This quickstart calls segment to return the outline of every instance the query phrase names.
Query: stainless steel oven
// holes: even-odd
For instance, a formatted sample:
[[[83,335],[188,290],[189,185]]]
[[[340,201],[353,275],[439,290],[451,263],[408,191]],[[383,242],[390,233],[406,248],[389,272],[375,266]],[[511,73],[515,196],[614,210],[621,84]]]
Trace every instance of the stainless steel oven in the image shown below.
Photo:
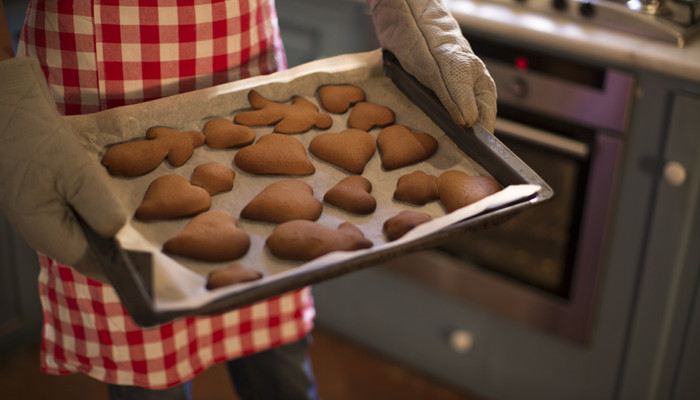
[[[440,248],[394,262],[394,271],[417,278],[421,282],[474,302],[508,317],[580,343],[588,341],[595,305],[595,296],[611,205],[615,194],[617,170],[625,143],[628,119],[635,88],[634,76],[623,71],[595,66],[564,58],[480,39],[470,35],[470,44],[486,63],[497,84],[499,109],[495,135],[538,173],[554,189],[555,195],[551,202],[525,211],[497,226],[456,237]]]

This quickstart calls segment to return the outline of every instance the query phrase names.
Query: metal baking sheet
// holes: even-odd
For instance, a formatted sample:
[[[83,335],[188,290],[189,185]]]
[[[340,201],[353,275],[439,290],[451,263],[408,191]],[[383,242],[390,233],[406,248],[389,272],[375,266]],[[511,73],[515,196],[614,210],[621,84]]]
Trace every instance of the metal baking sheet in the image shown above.
[[[318,172],[308,177],[254,176],[236,168],[232,161],[236,150],[215,150],[202,146],[184,166],[175,169],[165,162],[153,172],[139,178],[110,178],[110,183],[129,212],[137,208],[149,183],[159,175],[175,173],[189,178],[194,167],[206,161],[217,161],[233,167],[237,174],[232,192],[214,195],[212,208],[229,212],[237,218],[241,227],[251,236],[252,244],[248,254],[236,262],[263,273],[263,279],[209,291],[204,286],[208,272],[231,263],[204,263],[164,254],[159,250],[163,243],[182,229],[189,219],[149,222],[131,221],[115,238],[104,239],[85,228],[92,243],[98,250],[106,274],[135,321],[142,326],[151,326],[185,316],[221,312],[377,264],[400,255],[438,245],[451,236],[508,218],[522,209],[548,200],[553,195],[550,187],[490,133],[478,125],[470,128],[457,127],[433,94],[405,72],[390,53],[378,51],[333,57],[263,77],[257,77],[137,105],[122,107],[94,114],[68,118],[86,147],[98,160],[109,144],[144,136],[147,129],[153,126],[168,126],[181,130],[200,130],[206,121],[219,117],[232,119],[236,113],[250,108],[246,95],[253,88],[272,100],[286,101],[299,94],[318,105],[315,91],[321,84],[350,83],[363,87],[368,101],[387,106],[396,112],[398,123],[432,135],[439,141],[438,153],[422,163],[392,171],[382,170],[378,149],[362,174],[373,183],[372,193],[378,201],[377,211],[369,216],[355,216],[325,203],[319,223],[334,228],[344,221],[353,222],[375,244],[371,249],[349,252],[337,252],[306,263],[282,261],[269,254],[263,243],[275,225],[238,219],[243,206],[265,186],[282,179],[299,179],[311,184],[317,199],[348,173],[309,154]],[[392,200],[398,177],[419,169],[435,175],[447,169],[459,169],[471,174],[490,174],[504,186],[504,190],[479,202],[447,215],[438,201],[419,207]],[[427,212],[435,218],[399,240],[388,244],[380,230],[384,221],[405,208]],[[294,136],[306,146],[317,133],[344,131],[348,114],[333,115],[334,124],[329,130],[314,130]],[[272,131],[272,127],[255,127],[257,138]],[[370,131],[375,137],[380,129]]]

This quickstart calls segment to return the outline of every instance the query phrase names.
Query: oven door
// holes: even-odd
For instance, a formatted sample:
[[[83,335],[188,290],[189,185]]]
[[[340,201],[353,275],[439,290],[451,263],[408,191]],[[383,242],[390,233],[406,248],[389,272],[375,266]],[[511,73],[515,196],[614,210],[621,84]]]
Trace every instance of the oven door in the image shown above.
[[[621,153],[622,141],[619,137],[601,132],[593,133],[587,142],[571,139],[567,132],[549,132],[499,117],[494,134],[536,172],[553,188],[555,195],[550,202],[524,211],[500,225],[456,237],[435,251],[423,254],[420,262],[403,263],[396,271],[416,278],[443,291],[462,297],[519,321],[584,344],[588,338],[606,226],[613,193],[615,170]],[[431,269],[404,267],[408,264],[419,265],[424,262],[433,265]]]

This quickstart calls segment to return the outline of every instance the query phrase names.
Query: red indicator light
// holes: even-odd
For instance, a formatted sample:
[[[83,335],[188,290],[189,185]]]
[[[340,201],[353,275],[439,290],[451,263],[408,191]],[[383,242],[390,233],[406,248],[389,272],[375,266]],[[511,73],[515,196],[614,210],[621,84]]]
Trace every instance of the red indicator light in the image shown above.
[[[517,69],[522,70],[527,70],[529,67],[529,60],[523,56],[519,56],[514,59],[514,64]]]

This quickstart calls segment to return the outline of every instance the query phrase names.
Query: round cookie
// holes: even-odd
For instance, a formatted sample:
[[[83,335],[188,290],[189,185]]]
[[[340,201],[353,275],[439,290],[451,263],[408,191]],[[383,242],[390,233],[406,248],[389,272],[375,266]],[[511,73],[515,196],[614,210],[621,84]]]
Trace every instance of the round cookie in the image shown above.
[[[297,180],[282,180],[274,183],[266,187],[251,200],[242,210],[240,216],[244,219],[275,223],[281,223],[295,219],[304,219],[314,221],[321,216],[323,209],[322,203],[313,196],[313,188],[305,182]]]
[[[370,181],[361,176],[355,175],[346,177],[329,190],[328,190],[324,196],[325,201],[349,212],[362,215],[374,212],[376,208],[376,199],[371,195],[372,185]]]
[[[365,100],[365,94],[363,90],[355,85],[347,84],[340,84],[336,85],[326,85],[319,87],[317,91],[319,96],[322,107],[327,111],[334,113],[340,114],[344,113],[354,104]]]
[[[232,265],[212,271],[207,275],[206,289],[210,290],[235,284],[261,279],[263,275],[261,272],[249,269],[244,267],[239,264],[232,264]]]
[[[232,121],[224,118],[217,118],[207,122],[202,129],[205,136],[205,142],[210,148],[219,149],[233,148],[245,146],[251,144],[255,138],[255,134],[254,130],[247,126],[234,124]]]
[[[323,160],[340,167],[354,174],[361,174],[366,164],[374,154],[376,150],[376,141],[370,134],[362,130],[356,129],[349,129],[336,133],[325,133],[315,136],[311,141],[309,145],[310,152]]]
[[[186,178],[178,175],[164,175],[152,181],[148,188],[140,205],[135,212],[135,218],[141,220],[171,219],[192,216],[209,209],[212,202],[211,195],[204,189],[200,187],[192,185]]]
[[[277,226],[266,240],[266,245],[272,254],[280,259],[299,261],[308,261],[334,251],[351,251],[373,247],[372,242],[365,238],[362,232],[353,224],[346,222],[342,223],[336,230],[311,221],[303,220],[293,220]]]
[[[193,218],[177,235],[165,242],[163,250],[170,253],[201,261],[216,262],[229,261],[245,256],[250,246],[250,239],[248,234],[238,227],[235,218],[228,213],[213,210],[201,213]]]
[[[438,178],[438,188],[441,201],[447,211],[450,212],[473,203],[501,190],[501,185],[494,179],[490,177],[480,176],[471,176],[461,171],[453,170],[449,170],[442,173]]]
[[[317,106],[300,96],[294,96],[291,104],[280,103],[266,99],[255,90],[251,90],[247,96],[251,104],[255,109],[254,111],[244,111],[237,114],[234,118],[234,122],[242,125],[251,126],[261,126],[274,125],[274,132],[287,134],[302,133],[307,131],[314,127],[321,129],[328,129],[332,124],[332,119],[329,115],[320,113]]]
[[[197,166],[194,170],[191,179],[191,184],[204,188],[212,196],[218,193],[232,190],[235,176],[236,175],[234,170],[217,162],[210,162]]]
[[[383,167],[388,170],[392,170],[422,161],[432,156],[437,151],[438,141],[427,133],[419,132],[414,132],[408,127],[401,125],[392,125],[381,130],[377,137],[377,143],[380,150]]]
[[[256,143],[239,150],[234,157],[234,164],[245,171],[253,174],[270,175],[310,175],[315,172],[315,168],[308,158],[304,145],[298,140],[293,137],[277,133],[272,133],[260,137]]]
[[[383,230],[388,240],[392,241],[398,239],[417,226],[433,219],[429,214],[422,212],[409,210],[405,210],[386,220],[383,226]]]
[[[365,102],[360,102],[355,104],[351,111],[347,121],[347,127],[368,131],[375,127],[384,127],[393,124],[395,121],[395,113],[387,107],[381,105]]]
[[[431,201],[439,199],[439,195],[436,176],[430,175],[422,171],[416,171],[402,176],[398,179],[397,186],[392,197],[397,200],[406,202],[417,205],[424,205]]]

